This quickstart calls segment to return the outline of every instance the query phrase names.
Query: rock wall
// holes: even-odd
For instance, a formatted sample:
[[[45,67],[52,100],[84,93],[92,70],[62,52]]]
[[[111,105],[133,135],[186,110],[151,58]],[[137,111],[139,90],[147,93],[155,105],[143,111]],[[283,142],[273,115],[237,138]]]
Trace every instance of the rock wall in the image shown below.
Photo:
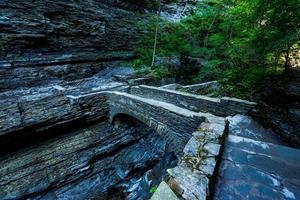
[[[135,123],[135,126],[124,126],[116,128],[106,122],[94,125],[89,126],[73,131],[57,131],[50,139],[39,141],[20,150],[1,157],[0,162],[0,199],[106,199],[120,199],[121,194],[117,192],[110,192],[116,190],[126,193],[134,193],[135,197],[130,199],[139,199],[143,195],[151,195],[147,184],[143,191],[135,191],[141,188],[134,188],[131,184],[162,159],[165,154],[166,143],[156,134],[152,133],[150,129],[144,125]],[[103,198],[104,193],[111,197]],[[160,172],[164,169],[156,169]]]
[[[300,83],[300,70],[296,68],[291,71],[291,73],[284,80],[283,85],[277,86],[276,85],[265,89],[262,93],[258,94],[256,98],[259,103],[259,107],[258,112],[252,113],[253,117],[263,123],[266,127],[271,128],[287,143],[294,147],[300,148]]]
[[[49,93],[42,96],[33,95],[29,96],[26,96],[17,100],[13,99],[8,101],[7,99],[0,102],[0,134],[1,140],[0,144],[9,142],[11,137],[15,139],[29,131],[34,131],[36,136],[40,132],[47,130],[54,127],[69,123],[73,123],[79,120],[83,123],[86,123],[90,121],[94,121],[106,117],[108,111],[108,107],[105,96],[100,95],[84,97],[75,99],[67,96],[63,93]]]
[[[139,27],[137,22],[147,19],[143,15],[147,5],[152,6],[151,1],[136,1],[126,0],[121,2],[116,0],[110,0],[98,1],[94,0],[86,1],[69,1],[59,0],[55,1],[43,0],[30,1],[14,0],[5,0],[0,2],[0,78],[0,92],[19,87],[38,85],[45,83],[54,82],[58,80],[71,80],[89,77],[106,67],[115,66],[124,61],[132,58],[132,51],[138,42],[139,37],[143,32]]]

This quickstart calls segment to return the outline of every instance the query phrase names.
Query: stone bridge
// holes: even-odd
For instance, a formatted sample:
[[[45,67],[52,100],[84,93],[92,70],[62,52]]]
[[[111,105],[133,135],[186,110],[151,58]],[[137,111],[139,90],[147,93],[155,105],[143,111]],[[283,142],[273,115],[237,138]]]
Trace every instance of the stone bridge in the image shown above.
[[[205,199],[211,195],[213,186],[216,181],[217,163],[222,161],[221,157],[222,153],[221,149],[224,143],[228,130],[228,124],[225,117],[240,114],[245,114],[255,108],[256,104],[252,102],[227,97],[221,98],[214,98],[177,91],[173,89],[168,89],[164,87],[154,87],[142,85],[138,86],[121,88],[117,91],[102,91],[79,95],[69,94],[61,88],[54,88],[53,94],[46,96],[40,96],[40,98],[24,98],[20,99],[16,102],[10,102],[0,105],[0,137],[13,136],[17,136],[19,130],[33,130],[32,134],[38,135],[39,131],[47,130],[51,128],[67,124],[72,120],[80,123],[106,119],[108,118],[110,122],[116,124],[121,117],[128,115],[140,121],[153,129],[161,136],[165,139],[169,151],[174,152],[180,159],[177,167],[167,170],[171,181],[166,184],[170,186],[175,185],[183,199]],[[14,116],[9,119],[5,116]],[[166,199],[159,196],[158,199]],[[224,191],[220,189],[220,194]],[[47,123],[47,127],[43,126]],[[228,173],[232,174],[231,170]]]
[[[200,124],[206,120],[205,115],[200,113],[199,113],[175,106],[171,104],[151,99],[144,98],[134,95],[125,93],[115,92],[106,93],[110,98],[108,100],[110,107],[109,117],[111,122],[113,122],[115,117],[121,114],[126,114],[135,118],[146,124],[152,128],[166,140],[170,151],[174,151],[179,154],[181,153],[185,145],[191,137],[191,134],[198,128]]]
[[[15,137],[18,131],[27,130],[35,133],[68,123],[73,120],[84,121],[90,122],[109,116],[112,123],[114,118],[117,114],[127,114],[137,119],[156,130],[159,134],[163,136],[170,145],[177,153],[181,151],[195,130],[199,127],[202,122],[206,121],[210,114],[223,117],[238,114],[244,114],[254,108],[255,104],[245,101],[227,98],[211,98],[204,96],[200,96],[163,88],[142,85],[129,88],[122,88],[122,91],[104,91],[78,95],[69,94],[61,88],[54,88],[52,93],[44,96],[42,95],[38,98],[35,97],[21,98],[16,101],[1,101],[0,110],[0,137]],[[12,116],[8,118],[5,116]]]
[[[88,108],[92,110],[98,110],[98,108],[91,109],[90,107],[95,105],[99,107],[95,101],[101,102],[101,106],[105,102],[107,111],[109,115],[110,122],[113,123],[116,117],[125,114],[137,119],[152,128],[166,140],[170,151],[174,151],[177,155],[181,155],[185,146],[191,137],[193,132],[197,130],[203,122],[209,122],[209,119],[213,119],[213,116],[221,116],[221,117],[238,114],[244,114],[254,108],[256,104],[251,102],[230,98],[213,98],[185,93],[167,89],[142,85],[140,86],[133,87],[126,91],[111,91],[99,92],[75,97],[73,96],[68,96],[70,99],[73,105],[78,105],[82,108]],[[84,109],[87,115],[94,112]]]

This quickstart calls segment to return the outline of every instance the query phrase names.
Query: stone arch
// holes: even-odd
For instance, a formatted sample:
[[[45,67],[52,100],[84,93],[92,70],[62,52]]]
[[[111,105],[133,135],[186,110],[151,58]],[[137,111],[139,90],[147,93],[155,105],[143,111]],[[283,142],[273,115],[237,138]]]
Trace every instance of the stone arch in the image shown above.
[[[168,104],[147,99],[136,96],[130,94],[126,94],[117,92],[108,93],[110,99],[108,100],[110,108],[109,117],[110,122],[113,122],[116,115],[121,114],[125,114],[137,119],[145,124],[149,127],[153,129],[167,142],[169,151],[174,151],[178,155],[182,154],[182,151],[188,141],[192,136],[192,134],[203,121],[205,121],[205,117],[195,112],[190,111],[182,109],[178,107]]]
[[[135,117],[135,116],[130,115],[126,113],[117,113],[112,116],[111,115],[110,123],[114,124],[112,125],[117,125],[121,123],[123,124],[125,123],[129,125],[134,127],[138,125],[143,125],[148,127],[148,125],[143,122]]]
[[[160,135],[167,143],[167,148],[169,152],[175,152],[175,154],[180,156],[187,141],[181,138],[180,134],[175,132],[169,128],[169,127],[162,123],[152,118],[148,118],[142,117],[133,113],[127,112],[126,110],[121,112],[122,111],[115,111],[111,110],[110,115],[110,123],[115,124],[116,120],[120,117],[129,117],[143,124],[152,129],[155,133]]]
[[[117,117],[124,116],[122,117],[128,116],[137,120],[145,124],[151,128],[150,123],[148,119],[144,117],[141,117],[138,112],[131,112],[127,109],[123,109],[117,108],[117,109],[113,107],[112,107],[109,113],[109,119],[110,123],[113,123],[116,118]]]

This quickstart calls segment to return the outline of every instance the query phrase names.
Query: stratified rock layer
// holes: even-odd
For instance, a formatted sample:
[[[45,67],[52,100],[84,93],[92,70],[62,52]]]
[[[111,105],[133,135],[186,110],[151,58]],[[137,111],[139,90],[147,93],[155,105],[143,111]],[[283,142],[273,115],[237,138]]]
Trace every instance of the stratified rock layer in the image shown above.
[[[72,80],[89,77],[107,67],[115,66],[119,63],[132,57],[132,51],[138,42],[142,31],[138,26],[138,22],[146,19],[143,14],[137,14],[137,12],[143,13],[146,8],[143,1],[141,2],[108,0],[102,1],[66,1],[60,0],[56,1],[42,0],[33,1],[9,0],[0,1],[0,78],[0,91],[21,87],[38,85],[51,82],[56,82],[60,80]]]
[[[135,126],[124,126],[115,128],[107,123],[101,123],[75,131],[67,132],[57,132],[50,140],[42,141],[19,151],[0,157],[0,199],[18,199],[23,198],[40,199],[90,199],[98,197],[125,181],[128,182],[133,177],[137,177],[149,169],[162,158],[165,154],[166,143],[156,134],[152,132],[149,128],[135,124]],[[121,197],[116,194],[116,197]]]

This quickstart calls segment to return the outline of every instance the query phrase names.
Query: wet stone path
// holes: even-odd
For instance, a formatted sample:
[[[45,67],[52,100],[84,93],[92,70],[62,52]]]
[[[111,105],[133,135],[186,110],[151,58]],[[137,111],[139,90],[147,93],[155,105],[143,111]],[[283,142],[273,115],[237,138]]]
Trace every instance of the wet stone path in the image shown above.
[[[230,122],[229,135],[226,140],[218,177],[214,199],[216,200],[257,199],[275,200],[278,199],[300,199],[300,150],[288,147],[278,140],[278,138],[269,131],[264,130],[250,118],[238,115],[229,119]]]

